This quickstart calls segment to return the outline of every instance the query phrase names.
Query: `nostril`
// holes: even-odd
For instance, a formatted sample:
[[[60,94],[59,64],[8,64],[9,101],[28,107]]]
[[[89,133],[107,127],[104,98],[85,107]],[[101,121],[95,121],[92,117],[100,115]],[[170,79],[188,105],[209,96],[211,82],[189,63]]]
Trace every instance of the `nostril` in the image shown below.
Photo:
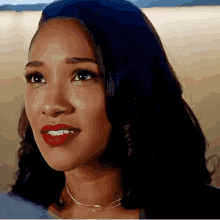
[[[76,111],[75,110],[74,106],[68,103],[69,104],[63,105],[48,105],[42,106],[42,111],[41,111],[43,115],[51,116],[52,117],[56,117],[62,114],[67,115],[72,113]]]

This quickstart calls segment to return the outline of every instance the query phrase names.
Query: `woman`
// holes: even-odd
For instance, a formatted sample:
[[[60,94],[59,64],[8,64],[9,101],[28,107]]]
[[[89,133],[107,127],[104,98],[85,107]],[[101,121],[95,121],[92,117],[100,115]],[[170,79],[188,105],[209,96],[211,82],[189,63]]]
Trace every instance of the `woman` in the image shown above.
[[[27,81],[25,104],[19,123],[19,133],[22,139],[19,151],[19,169],[16,182],[8,196],[12,198],[16,196],[25,200],[41,206],[58,218],[122,219],[157,218],[190,218],[219,217],[218,212],[210,208],[220,205],[206,200],[218,198],[219,190],[209,186],[211,179],[205,163],[206,140],[194,114],[182,97],[182,88],[165,54],[159,37],[148,19],[137,7],[125,0],[63,0],[52,3],[43,10],[38,29],[31,42],[25,76]]]

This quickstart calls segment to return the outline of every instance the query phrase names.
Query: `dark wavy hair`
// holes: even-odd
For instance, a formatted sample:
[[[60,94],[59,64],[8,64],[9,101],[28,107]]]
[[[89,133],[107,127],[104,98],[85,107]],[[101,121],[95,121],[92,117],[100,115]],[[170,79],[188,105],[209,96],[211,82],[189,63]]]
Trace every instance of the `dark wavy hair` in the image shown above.
[[[197,119],[189,106],[182,97],[182,88],[168,60],[159,37],[151,23],[141,10],[131,3],[125,0],[62,0],[50,4],[43,10],[41,19],[39,23],[39,28],[50,19],[59,18],[71,19],[76,18],[85,26],[92,37],[97,50],[97,58],[102,69],[105,81],[107,115],[113,129],[106,149],[99,159],[102,163],[121,168],[122,174],[122,188],[125,194],[122,200],[122,206],[127,209],[145,208],[149,214],[159,202],[165,202],[167,197],[177,199],[177,190],[181,188],[178,196],[185,194],[193,186],[200,186],[211,183],[210,174],[206,168],[205,153],[207,142]],[[65,207],[60,200],[60,196],[65,184],[65,177],[64,172],[55,171],[46,163],[39,150],[34,139],[33,133],[24,107],[19,122],[19,134],[22,139],[20,148],[18,152],[19,160],[19,169],[16,175],[16,181],[12,188],[12,193],[47,207],[54,202],[61,208]],[[36,36],[38,29],[32,41]]]

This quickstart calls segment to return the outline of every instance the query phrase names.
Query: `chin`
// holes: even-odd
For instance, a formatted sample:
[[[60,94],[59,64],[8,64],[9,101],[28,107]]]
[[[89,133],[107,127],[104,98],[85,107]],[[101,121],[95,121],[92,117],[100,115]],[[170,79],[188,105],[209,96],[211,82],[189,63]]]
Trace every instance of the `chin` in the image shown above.
[[[58,162],[52,161],[48,162],[46,161],[49,166],[53,169],[57,171],[61,171],[61,172],[73,170],[77,168],[77,166],[63,161],[56,161]]]
[[[82,165],[78,160],[78,162],[73,159],[75,157],[71,157],[69,154],[70,157],[61,157],[59,153],[59,155],[51,153],[50,155],[43,155],[44,159],[49,166],[53,169],[57,171],[69,171],[74,169]]]

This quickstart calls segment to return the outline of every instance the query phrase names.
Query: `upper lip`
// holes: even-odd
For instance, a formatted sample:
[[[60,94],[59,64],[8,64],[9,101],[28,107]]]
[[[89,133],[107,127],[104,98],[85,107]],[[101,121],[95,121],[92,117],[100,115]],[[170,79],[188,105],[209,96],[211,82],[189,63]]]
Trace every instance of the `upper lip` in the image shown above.
[[[70,130],[75,132],[79,132],[81,131],[80,129],[69,125],[63,124],[54,124],[56,125],[49,124],[51,125],[47,125],[43,127],[42,126],[41,133],[46,133],[49,131],[66,130]]]

